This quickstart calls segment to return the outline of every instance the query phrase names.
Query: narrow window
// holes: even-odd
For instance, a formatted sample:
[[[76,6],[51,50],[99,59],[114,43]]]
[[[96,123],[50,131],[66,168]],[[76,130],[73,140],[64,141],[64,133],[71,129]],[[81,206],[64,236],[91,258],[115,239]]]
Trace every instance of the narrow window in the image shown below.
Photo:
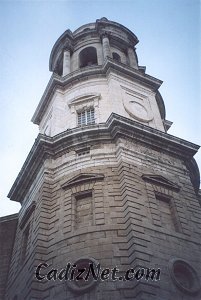
[[[95,123],[94,112],[94,108],[89,108],[87,109],[77,113],[78,122],[78,126],[84,125],[93,124]]]

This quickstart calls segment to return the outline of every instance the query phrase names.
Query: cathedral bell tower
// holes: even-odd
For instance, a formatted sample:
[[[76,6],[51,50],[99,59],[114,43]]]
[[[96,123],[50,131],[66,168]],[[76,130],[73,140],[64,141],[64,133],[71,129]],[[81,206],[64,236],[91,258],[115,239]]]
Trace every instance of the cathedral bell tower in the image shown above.
[[[178,299],[200,299],[200,284],[199,280],[201,251],[201,211],[198,200],[199,180],[199,172],[193,157],[199,146],[166,133],[172,122],[165,120],[165,108],[163,100],[158,90],[163,82],[145,73],[145,67],[139,66],[135,49],[138,39],[129,29],[115,22],[102,18],[93,23],[84,25],[73,32],[66,30],[54,45],[50,56],[49,67],[52,75],[31,121],[39,126],[39,134],[20,172],[9,193],[9,198],[22,204],[18,219],[18,223],[7,285],[6,299],[73,299],[113,299],[117,300],[128,299],[144,300],[151,299],[161,300]],[[99,274],[99,278],[94,278],[91,273],[87,280],[76,280],[78,269],[89,270],[89,266],[94,267],[95,275]]]

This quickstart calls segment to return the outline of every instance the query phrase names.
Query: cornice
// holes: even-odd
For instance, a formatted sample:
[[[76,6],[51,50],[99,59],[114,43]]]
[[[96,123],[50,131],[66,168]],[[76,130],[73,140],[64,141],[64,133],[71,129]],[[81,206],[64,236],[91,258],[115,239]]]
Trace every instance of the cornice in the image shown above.
[[[13,221],[13,220],[18,221],[18,217],[19,217],[18,213],[14,213],[16,214],[7,215],[2,217],[0,217],[0,224],[4,222],[8,222]]]
[[[142,85],[151,89],[152,90],[157,92],[159,87],[162,83],[162,81],[147,74],[145,74],[138,70],[132,68],[121,63],[116,62],[108,57],[102,66],[98,66],[88,67],[74,71],[64,77],[62,77],[54,73],[52,75],[47,86],[43,95],[33,116],[31,121],[35,124],[39,124],[46,111],[51,100],[53,95],[54,91],[59,88],[64,90],[70,85],[78,83],[85,80],[89,80],[91,78],[100,76],[104,77],[108,77],[111,71],[116,72],[124,77],[128,78],[136,82],[138,82]],[[158,102],[160,112],[162,116],[165,116],[164,105],[162,97],[158,97],[157,104]]]
[[[112,113],[106,123],[95,125],[97,124],[72,129],[68,130],[53,137],[49,137],[41,134],[39,134],[22,168],[9,193],[8,197],[12,200],[22,202],[24,197],[28,191],[33,181],[46,159],[49,158],[55,159],[73,148],[80,147],[87,142],[89,144],[95,144],[112,140],[114,142],[120,137],[134,141],[135,141],[157,151],[165,153],[183,160],[189,162],[190,165],[189,172],[197,172],[196,166],[190,163],[194,155],[198,151],[199,146],[179,138],[173,136],[137,122],[126,118],[116,114]],[[199,179],[198,177],[194,183],[197,190],[199,187]],[[195,175],[199,177],[199,173]]]

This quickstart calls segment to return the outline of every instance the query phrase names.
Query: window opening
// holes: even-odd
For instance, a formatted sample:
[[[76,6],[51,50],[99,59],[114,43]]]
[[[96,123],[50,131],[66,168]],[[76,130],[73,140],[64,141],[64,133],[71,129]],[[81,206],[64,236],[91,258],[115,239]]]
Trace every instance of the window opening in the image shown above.
[[[89,108],[87,109],[77,113],[78,121],[78,126],[84,125],[93,124],[95,123],[94,112],[94,108]]]
[[[188,294],[195,294],[199,292],[200,290],[200,282],[199,277],[196,271],[187,261],[175,258],[169,261],[169,269],[171,277],[174,283],[183,293]]]

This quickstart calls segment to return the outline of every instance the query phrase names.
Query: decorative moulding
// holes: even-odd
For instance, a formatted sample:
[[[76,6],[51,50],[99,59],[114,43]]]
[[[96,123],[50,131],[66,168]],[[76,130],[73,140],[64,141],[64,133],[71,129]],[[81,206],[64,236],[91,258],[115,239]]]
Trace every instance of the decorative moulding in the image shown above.
[[[104,124],[93,125],[67,130],[53,137],[51,137],[41,134],[39,134],[24,164],[11,189],[8,195],[10,199],[21,203],[28,191],[36,175],[42,167],[45,160],[46,159],[58,157],[75,147],[81,147],[85,144],[87,139],[87,145],[94,145],[94,143],[105,141],[115,141],[120,137],[130,138],[134,142],[138,142],[155,150],[176,157],[185,161],[189,170],[192,182],[195,189],[197,192],[199,189],[199,171],[196,162],[192,158],[200,147],[197,145],[166,133],[162,132],[144,124],[135,121],[116,114],[112,113]]]
[[[75,98],[74,98],[70,101],[68,105],[69,105],[69,107],[73,106],[74,105],[78,105],[83,103],[84,102],[92,101],[97,98],[98,99],[100,99],[100,94],[83,94],[79,96]]]
[[[152,175],[146,174],[148,175],[143,174],[145,175],[142,175],[142,179],[147,182],[151,183],[151,184],[163,186],[166,188],[173,190],[177,192],[180,190],[180,187],[176,184],[171,181],[160,175]]]
[[[89,182],[93,182],[98,180],[102,180],[104,179],[104,175],[102,174],[91,174],[83,173],[74,177],[66,182],[66,181],[61,184],[61,186],[63,189],[67,189],[75,185],[78,185],[83,184]]]
[[[123,91],[123,104],[126,111],[131,117],[139,121],[147,123],[153,119],[153,114],[152,114],[150,106],[148,97],[143,94],[137,92],[129,89],[123,86],[121,86],[121,87]]]
[[[88,108],[93,107],[96,109],[99,105],[99,101],[101,97],[101,94],[99,93],[92,94],[92,93],[90,94],[83,94],[78,96],[78,97],[71,99],[68,105],[70,107],[71,111],[71,113],[75,113],[77,111],[81,111],[84,109]]]

